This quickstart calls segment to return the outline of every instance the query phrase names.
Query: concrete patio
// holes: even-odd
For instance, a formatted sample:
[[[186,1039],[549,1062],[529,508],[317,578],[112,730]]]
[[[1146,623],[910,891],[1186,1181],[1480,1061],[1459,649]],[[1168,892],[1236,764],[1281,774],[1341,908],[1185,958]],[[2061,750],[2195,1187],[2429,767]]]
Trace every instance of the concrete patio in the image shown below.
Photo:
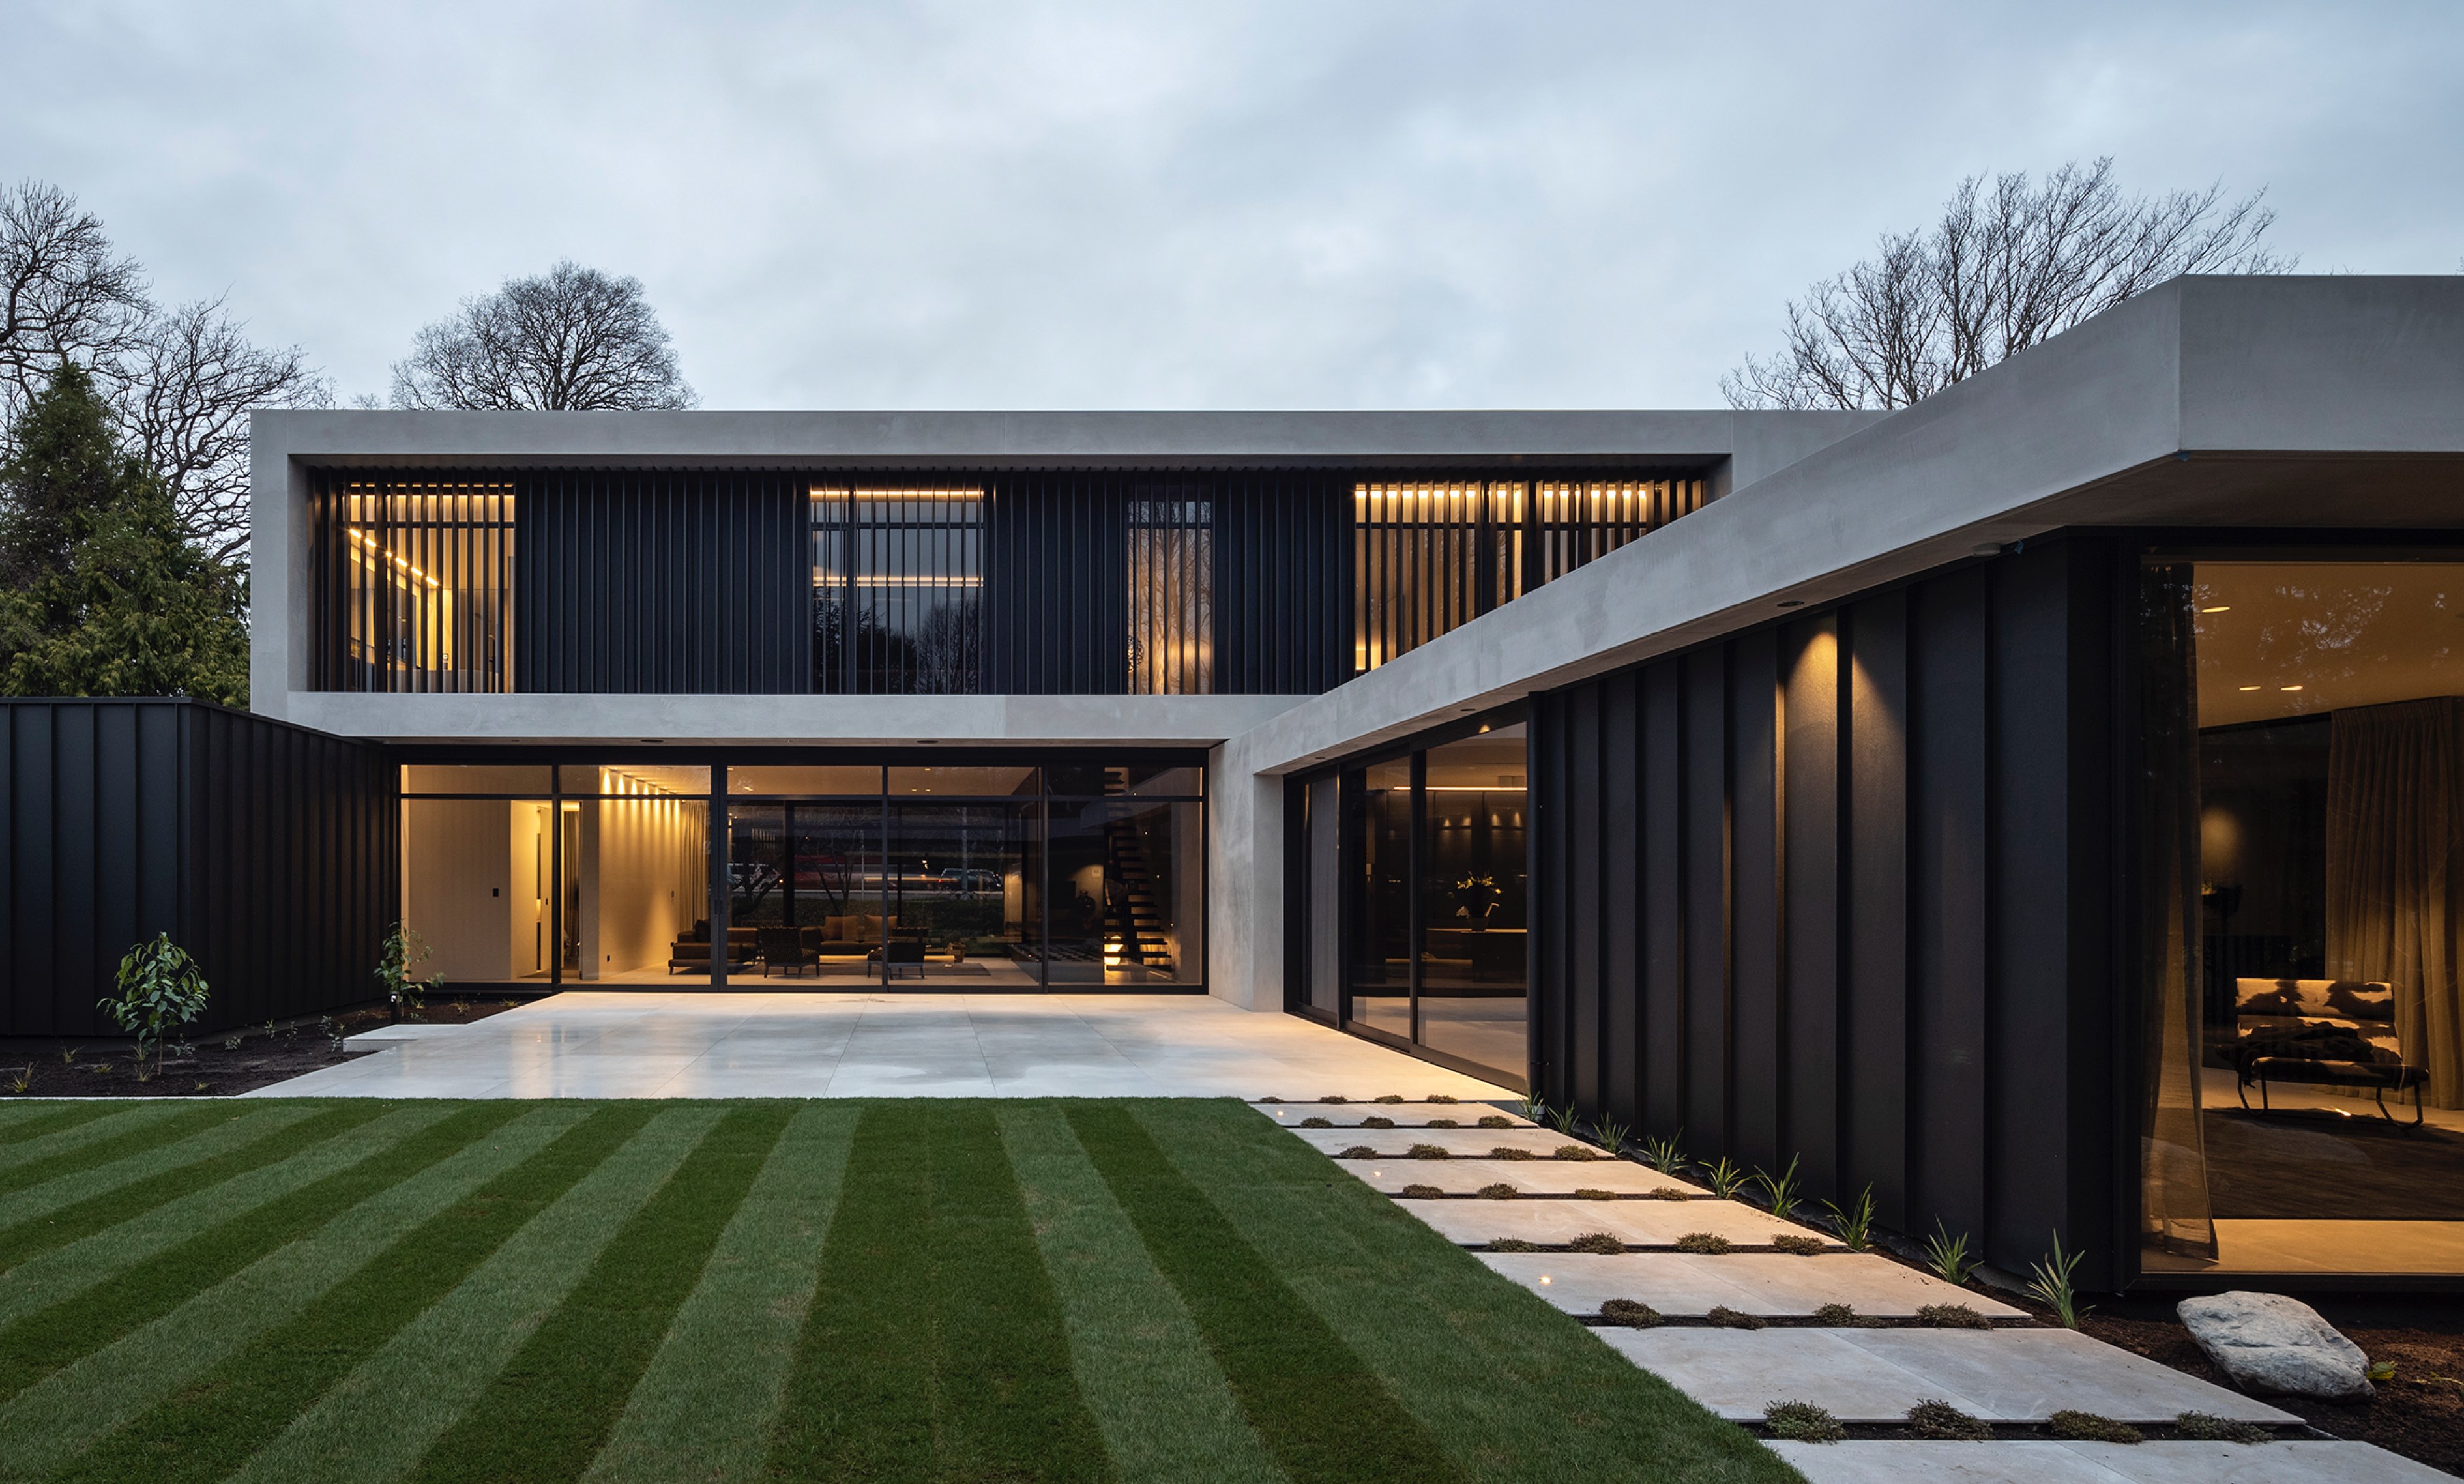
[[[1511,1099],[1508,1090],[1283,1014],[1247,1012],[1202,994],[987,994],[869,993],[564,993],[470,1024],[388,1026],[351,1038],[378,1053],[263,1089],[252,1096],[525,1098],[1226,1096],[1299,1098],[1443,1095],[1465,1099]]]

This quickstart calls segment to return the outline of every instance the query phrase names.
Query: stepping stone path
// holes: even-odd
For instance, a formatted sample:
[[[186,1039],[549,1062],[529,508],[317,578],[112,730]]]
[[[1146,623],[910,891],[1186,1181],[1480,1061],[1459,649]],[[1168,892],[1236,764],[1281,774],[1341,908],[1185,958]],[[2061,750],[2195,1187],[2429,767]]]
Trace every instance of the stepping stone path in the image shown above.
[[[1875,1439],[1833,1443],[1766,1442],[1815,1484],[2005,1480],[2027,1484],[2349,1484],[2446,1479],[2448,1475],[2367,1444],[2317,1439],[2297,1415],[2066,1330],[2039,1326],[2026,1312],[1874,1254],[1850,1253],[1836,1238],[1620,1158],[1580,1162],[1551,1157],[1572,1139],[1516,1118],[1508,1129],[1428,1128],[1431,1117],[1470,1124],[1500,1110],[1486,1104],[1272,1102],[1257,1109],[1330,1156],[1366,1145],[1375,1157],[1340,1158],[1341,1167],[1560,1310],[1592,1321],[1600,1340],[1725,1418],[1758,1427],[1772,1402],[1813,1402],[1845,1424],[1900,1424],[1918,1402],[1941,1401],[1997,1429],[1988,1442]],[[2165,1429],[2186,1411],[2259,1426],[2277,1435],[2272,1442],[2244,1444],[2161,1438],[2135,1445],[2054,1439],[2042,1427],[2063,1409]],[[1603,1302],[1640,1301],[1670,1322],[1639,1329],[1599,1321]],[[1916,1316],[1939,1304],[1966,1307],[1971,1327],[1941,1327]],[[1726,1239],[1731,1251],[1678,1251],[1682,1239],[1705,1233]],[[1727,1327],[1707,1322],[1717,1307],[1764,1327]],[[1822,1243],[1813,1254],[1775,1249],[1781,1238]],[[1524,1159],[1477,1158],[1499,1146],[1529,1152]],[[1848,1324],[1816,1313],[1836,1303],[1854,1310]],[[1443,1148],[1445,1158],[1410,1157],[1414,1145]],[[1392,1130],[1362,1125],[1371,1117],[1392,1118]],[[1629,1250],[1608,1251],[1602,1233]]]

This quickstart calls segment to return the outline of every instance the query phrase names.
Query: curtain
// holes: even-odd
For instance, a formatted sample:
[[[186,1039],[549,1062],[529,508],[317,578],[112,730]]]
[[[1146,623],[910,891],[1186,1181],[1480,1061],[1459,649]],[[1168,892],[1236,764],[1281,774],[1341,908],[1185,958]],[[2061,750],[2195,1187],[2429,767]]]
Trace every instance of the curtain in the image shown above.
[[[2457,985],[2459,913],[2459,769],[2464,769],[2464,700],[2438,698],[2336,711],[2331,722],[2327,796],[2327,968],[2335,978],[2390,983],[2393,989],[2398,1044],[2407,1062],[2430,1070],[2426,1102],[2444,1108],[2464,1107],[2464,1001]]]
[[[2143,570],[2140,601],[2143,765],[2140,784],[2143,859],[2140,949],[2142,1071],[2142,1240],[2169,1253],[2211,1257],[2216,1255],[2201,1128],[2202,946],[2196,658],[2190,564],[2154,564]]]

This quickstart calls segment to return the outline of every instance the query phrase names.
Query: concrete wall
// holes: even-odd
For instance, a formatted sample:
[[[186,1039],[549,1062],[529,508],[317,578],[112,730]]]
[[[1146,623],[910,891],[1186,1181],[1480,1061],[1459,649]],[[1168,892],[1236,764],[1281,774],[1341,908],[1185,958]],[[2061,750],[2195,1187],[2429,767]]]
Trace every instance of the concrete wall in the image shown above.
[[[449,982],[501,982],[513,978],[515,909],[527,904],[528,879],[515,879],[515,805],[503,800],[437,799],[408,801],[404,805],[401,921],[426,940],[431,953],[424,972],[444,974]]]
[[[581,824],[582,978],[665,967],[676,936],[707,912],[707,805],[700,800],[647,797],[578,800]]]

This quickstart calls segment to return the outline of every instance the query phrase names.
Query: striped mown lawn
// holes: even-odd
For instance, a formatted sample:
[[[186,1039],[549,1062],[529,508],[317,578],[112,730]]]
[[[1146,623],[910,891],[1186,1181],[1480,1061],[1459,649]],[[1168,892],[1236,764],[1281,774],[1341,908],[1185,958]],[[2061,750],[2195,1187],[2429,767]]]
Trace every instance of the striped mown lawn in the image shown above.
[[[451,1102],[348,1101],[0,1105],[0,1479],[285,1484],[696,1481],[1532,1481],[1790,1479],[1778,1461],[1241,1104],[1203,1101]]]

